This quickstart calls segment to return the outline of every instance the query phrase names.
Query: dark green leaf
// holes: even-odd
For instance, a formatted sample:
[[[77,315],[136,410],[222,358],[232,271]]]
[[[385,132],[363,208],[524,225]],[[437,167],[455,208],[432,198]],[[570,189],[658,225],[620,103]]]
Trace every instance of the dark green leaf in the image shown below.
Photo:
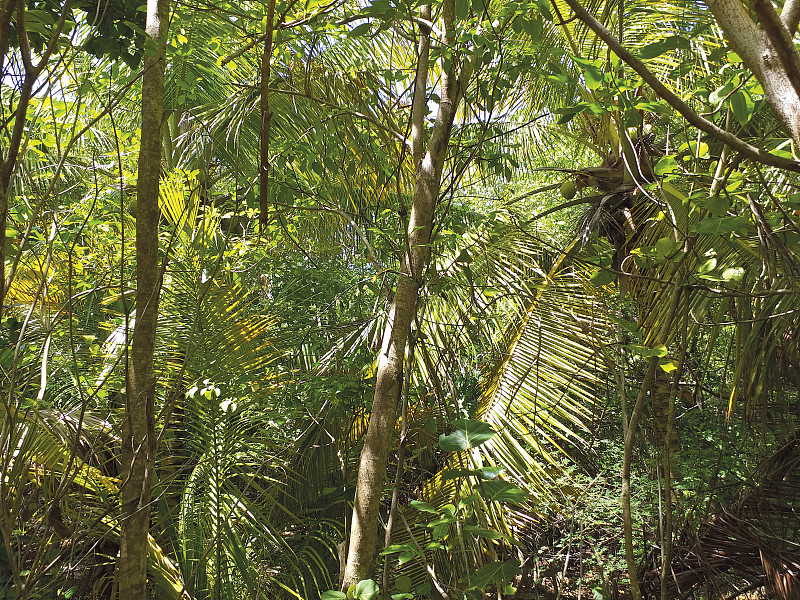
[[[669,51],[674,50],[679,48],[688,49],[690,45],[689,39],[679,36],[671,36],[647,45],[640,49],[639,54],[640,58],[647,60],[661,55]]]
[[[503,584],[509,581],[515,577],[520,573],[520,566],[518,561],[512,559],[504,562],[494,562],[484,566],[468,579],[470,582],[469,589],[482,589],[492,583]],[[466,576],[461,580],[466,583]]]
[[[416,552],[417,550],[415,546],[411,544],[393,544],[385,547],[380,553],[381,555],[385,555],[398,553],[403,552]]]
[[[541,40],[543,31],[543,21],[541,17],[537,15],[533,20],[526,19],[522,19],[522,28],[530,37],[533,42],[537,43]]]
[[[743,232],[747,229],[749,222],[747,218],[742,216],[726,217],[718,218],[708,217],[691,226],[690,230],[694,233],[701,234],[715,234],[728,233],[736,231]]]
[[[404,592],[410,592],[413,585],[413,580],[409,577],[405,575],[400,575],[395,581],[395,586],[399,591]]]
[[[364,35],[370,31],[371,27],[371,23],[367,22],[359,25],[354,28],[348,32],[348,37],[356,37]]]
[[[495,433],[488,424],[480,421],[465,419],[459,419],[454,421],[454,425],[457,427],[456,431],[448,435],[440,435],[439,442],[441,449],[447,452],[454,452],[468,450],[479,446],[493,437]]]
[[[590,277],[592,283],[599,286],[608,285],[616,279],[616,274],[606,269],[599,269],[594,271]]]
[[[553,21],[553,16],[550,9],[550,4],[549,0],[536,0],[536,4],[539,11],[543,18],[549,21]]]
[[[523,502],[527,496],[526,492],[517,486],[509,482],[498,480],[484,482],[479,488],[482,494],[487,501],[491,501],[517,503]]]
[[[724,216],[727,211],[730,207],[730,203],[728,199],[720,196],[715,196],[707,199],[705,202],[705,208],[715,217]]]
[[[672,108],[667,104],[663,102],[647,100],[635,100],[632,104],[635,109],[651,112],[664,115],[670,115],[672,112]]]
[[[477,537],[482,537],[488,539],[500,539],[504,537],[501,533],[473,525],[463,525],[463,531]]]
[[[588,105],[586,103],[582,103],[574,106],[558,109],[554,112],[561,115],[557,120],[557,124],[566,124],[571,120],[578,114],[582,112],[587,109]]]
[[[742,90],[738,90],[731,97],[729,101],[731,109],[736,120],[745,125],[749,120],[754,109],[754,104],[752,99],[746,91]]]

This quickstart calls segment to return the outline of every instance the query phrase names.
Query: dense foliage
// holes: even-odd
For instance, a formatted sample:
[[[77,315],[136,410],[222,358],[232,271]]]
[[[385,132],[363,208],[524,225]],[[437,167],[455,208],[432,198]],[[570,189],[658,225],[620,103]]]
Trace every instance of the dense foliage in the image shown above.
[[[156,599],[511,598],[796,598],[800,588],[800,353],[800,161],[800,108],[800,56],[794,41],[800,9],[796,2],[535,0],[173,2],[167,30],[159,193],[154,391],[150,402],[153,457],[146,466],[149,537],[132,541],[146,554],[148,592]],[[154,0],[0,2],[0,396],[0,598],[127,598],[119,582],[119,556],[129,508],[122,506],[134,459],[125,453],[134,389],[132,347],[142,276],[137,263],[143,105]],[[388,464],[378,464],[379,482],[364,477],[374,433],[387,443]],[[372,486],[379,516],[359,524],[357,496]],[[388,422],[375,416],[385,376],[394,379]],[[750,26],[774,55],[765,67],[748,49]],[[352,533],[367,527],[377,559],[365,558]],[[400,369],[388,374],[390,348],[398,348]],[[411,323],[397,336],[398,315],[405,309]]]

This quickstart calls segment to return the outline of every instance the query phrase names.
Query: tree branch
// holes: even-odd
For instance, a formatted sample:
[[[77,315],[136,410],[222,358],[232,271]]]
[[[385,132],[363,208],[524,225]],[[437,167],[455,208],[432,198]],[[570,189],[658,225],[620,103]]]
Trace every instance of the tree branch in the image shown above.
[[[792,36],[786,28],[769,0],[752,0],[751,5],[759,20],[763,29],[773,46],[796,93],[800,98],[800,58],[792,40]]]
[[[424,156],[424,123],[427,87],[427,80],[429,68],[430,28],[420,27],[420,34],[418,46],[417,72],[415,78],[411,120],[411,145],[415,169]],[[431,18],[431,6],[427,4],[421,7],[421,12],[424,18],[428,20]]]
[[[336,0],[325,5],[319,11],[307,17],[288,22],[280,22],[279,29],[290,29],[307,23],[313,19],[334,9],[340,4],[340,0]],[[268,32],[253,39],[238,50],[227,56],[220,61],[220,65],[223,66],[229,62],[241,56],[253,47],[265,42],[269,34]]]
[[[708,5],[730,44],[761,83],[768,103],[790,133],[796,145],[800,145],[800,97],[771,38],[766,31],[757,25],[739,0],[708,0]]]
[[[785,28],[792,37],[800,25],[800,0],[786,0],[781,15],[781,19]]]
[[[700,116],[667,87],[647,68],[645,64],[634,56],[618,42],[611,32],[605,27],[576,0],[565,0],[577,17],[587,25],[616,54],[638,74],[653,90],[661,98],[676,110],[693,126],[727,144],[748,158],[764,164],[778,168],[796,172],[800,172],[800,162],[783,158],[747,143],[739,138]]]

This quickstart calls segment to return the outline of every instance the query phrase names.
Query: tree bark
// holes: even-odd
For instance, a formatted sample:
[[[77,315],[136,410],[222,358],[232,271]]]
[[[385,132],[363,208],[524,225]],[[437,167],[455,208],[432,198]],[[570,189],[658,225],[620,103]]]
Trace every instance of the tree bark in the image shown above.
[[[416,314],[423,273],[429,259],[434,216],[441,186],[441,178],[455,116],[470,70],[465,64],[461,69],[461,75],[457,78],[458,58],[453,56],[450,67],[442,76],[440,105],[428,146],[418,163],[414,194],[407,231],[407,246],[383,338],[382,348],[378,360],[377,377],[371,415],[360,459],[349,544],[348,557],[342,584],[343,591],[358,581],[373,577],[378,541],[378,513],[401,389],[405,352],[410,325]],[[420,111],[424,109],[429,65],[427,38],[430,32],[423,24],[412,112],[412,143],[415,152],[423,147],[424,133]],[[445,0],[443,7],[444,33],[447,44],[452,45],[454,41],[455,0]]]
[[[564,0],[578,18],[591,28],[600,39],[644,80],[660,98],[671,106],[692,125],[710,135],[750,159],[774,167],[800,173],[800,161],[787,159],[751,145],[698,114],[654,75],[645,64],[620,44],[619,40],[576,0]],[[752,59],[747,43],[758,43],[758,36],[752,34],[758,29],[745,12],[743,20],[740,13],[745,10],[740,6],[741,12],[732,5],[739,0],[711,0],[708,6],[725,5],[721,10],[735,16],[734,23],[725,24],[717,17],[723,29],[728,35],[728,27],[735,30],[741,24],[745,31],[740,35],[745,53],[740,55],[747,66],[752,69],[748,61]],[[767,91],[767,100],[782,120],[792,115],[800,116],[790,105],[784,106]],[[769,85],[761,80],[757,72],[753,71],[766,91]],[[792,86],[784,73],[782,90],[786,89],[786,83]],[[731,43],[735,50],[739,51],[737,44]],[[790,133],[794,129],[788,125]]]
[[[797,7],[790,4],[785,11],[785,20],[781,21],[771,3],[764,0],[753,0],[752,5],[761,23],[757,24],[752,20],[744,6],[737,0],[709,0],[708,5],[732,47],[762,85],[768,102],[789,132],[796,146],[800,146],[800,57],[792,41],[793,33],[797,26]]]
[[[147,562],[151,483],[156,447],[154,416],[155,380],[153,365],[161,278],[158,257],[160,211],[158,203],[161,168],[165,57],[169,18],[169,0],[147,0],[145,61],[142,85],[142,112],[140,153],[138,159],[136,253],[136,316],[128,368],[125,412],[122,427],[121,467],[123,479],[121,487],[121,526],[120,551],[117,566],[120,600],[141,600],[147,598]]]

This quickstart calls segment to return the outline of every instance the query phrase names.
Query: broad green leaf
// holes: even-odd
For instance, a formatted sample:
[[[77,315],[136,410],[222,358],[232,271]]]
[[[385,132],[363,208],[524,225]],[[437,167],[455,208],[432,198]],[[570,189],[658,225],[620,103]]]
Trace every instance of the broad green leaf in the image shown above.
[[[749,221],[746,217],[740,216],[728,217],[716,218],[708,217],[691,226],[690,230],[694,233],[701,234],[717,234],[728,233],[736,231],[745,231],[749,225]]]
[[[495,479],[497,477],[504,471],[504,467],[482,467],[476,470],[476,474],[481,478],[487,480]]]
[[[454,425],[458,428],[454,432],[448,435],[440,435],[439,440],[439,445],[441,449],[447,452],[453,452],[462,451],[478,447],[493,437],[495,433],[487,423],[480,421],[465,419],[459,419],[454,421]]]
[[[463,531],[477,537],[482,537],[488,539],[500,539],[504,537],[501,533],[474,525],[463,525]]]
[[[637,337],[639,337],[641,332],[638,324],[620,317],[616,317],[612,315],[610,318],[611,320],[619,325],[628,332]]]
[[[669,51],[674,50],[679,48],[688,49],[690,45],[689,39],[679,36],[671,36],[647,45],[639,50],[639,57],[646,60],[657,57]]]
[[[348,32],[348,37],[356,37],[364,35],[370,31],[371,27],[371,23],[367,22],[359,25],[354,28]]]
[[[593,600],[608,600],[608,595],[604,591],[602,587],[596,587],[592,589]]]
[[[413,591],[421,597],[424,598],[430,593],[431,589],[431,584],[426,581],[414,587]]]
[[[730,203],[728,199],[721,196],[715,196],[707,199],[705,202],[705,208],[710,212],[712,216],[717,217],[724,216],[727,211],[730,207]]]
[[[709,103],[713,104],[717,104],[723,100],[726,96],[732,92],[735,87],[733,82],[729,81],[723,86],[714,91],[709,94]]]
[[[561,115],[557,120],[557,124],[566,124],[571,120],[578,114],[586,110],[588,106],[585,102],[574,106],[558,109],[554,112]]]
[[[662,261],[672,256],[680,248],[682,244],[670,238],[665,237],[658,240],[655,245],[657,259]]]
[[[470,584],[470,589],[482,589],[493,583],[504,584],[517,576],[520,572],[520,565],[518,561],[512,559],[502,562],[494,562],[484,566],[469,578]],[[466,577],[462,577],[462,582],[466,582]]]
[[[346,600],[347,594],[343,592],[339,591],[329,590],[330,591],[323,592],[321,596],[320,595],[320,600]]]
[[[541,17],[537,15],[533,20],[525,19],[521,20],[522,29],[529,35],[534,43],[538,43],[541,39],[543,31],[543,21]]]
[[[673,172],[679,169],[676,159],[673,155],[666,155],[660,159],[654,168],[654,173],[659,177]]]
[[[717,264],[717,260],[713,255],[701,263],[700,264],[697,270],[697,274],[701,277],[706,274],[714,270]]]
[[[632,102],[634,109],[651,112],[664,115],[670,115],[672,112],[672,108],[664,102],[640,99]]]
[[[484,482],[479,488],[481,493],[487,501],[491,501],[517,503],[523,502],[527,496],[526,492],[517,486],[509,482],[498,480]]]
[[[538,9],[543,18],[549,21],[553,21],[553,16],[550,9],[550,4],[549,0],[535,0]]]
[[[378,598],[380,591],[376,582],[371,579],[360,580],[356,585],[354,596],[356,600],[374,600]]]
[[[438,511],[430,504],[426,502],[414,500],[409,503],[409,505],[423,512],[433,513],[434,514],[438,514]]]
[[[458,504],[458,508],[460,509],[470,505],[474,504],[478,497],[474,495],[469,495],[459,500]]]
[[[710,158],[709,147],[705,142],[693,140],[681,145],[678,149],[678,153],[688,150],[690,151],[692,156],[696,158],[703,159]]]
[[[401,592],[410,592],[413,585],[413,580],[409,577],[405,575],[401,575],[395,579],[395,587]]]
[[[380,553],[381,555],[385,555],[398,553],[403,552],[413,552],[417,551],[416,547],[412,544],[393,544],[385,547]]]
[[[450,470],[446,470],[442,472],[441,477],[443,481],[448,481],[452,479],[458,479],[456,478],[466,477],[474,474],[474,471],[466,469],[452,469]]]
[[[415,559],[422,555],[417,551],[412,552],[404,552],[399,555],[398,560],[398,565],[402,565]]]
[[[590,281],[594,284],[599,286],[608,285],[616,279],[616,274],[606,269],[598,269],[592,273],[590,277]]]
[[[573,57],[573,60],[580,66],[583,73],[587,89],[593,90],[599,87],[603,80],[603,72],[599,65],[601,61],[592,61],[578,57]]]
[[[455,469],[447,470],[442,473],[442,480],[445,481],[462,477],[475,476],[485,480],[490,480],[495,478],[503,471],[503,467],[483,467],[475,470],[465,469]]]
[[[749,120],[754,110],[755,106],[753,101],[749,94],[744,90],[740,89],[732,95],[729,101],[732,112],[737,121],[742,124],[746,124]]]

